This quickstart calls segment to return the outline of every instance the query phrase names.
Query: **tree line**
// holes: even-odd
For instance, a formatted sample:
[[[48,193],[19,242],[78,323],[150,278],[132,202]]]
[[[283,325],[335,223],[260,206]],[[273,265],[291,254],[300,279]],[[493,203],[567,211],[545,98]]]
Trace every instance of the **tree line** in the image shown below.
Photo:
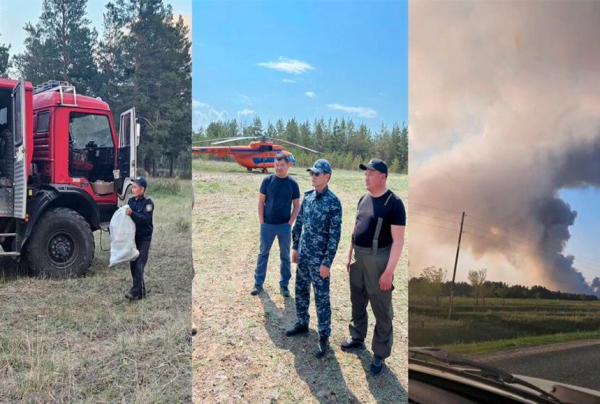
[[[205,128],[200,128],[193,136],[193,141],[208,145],[206,140],[253,136],[265,136],[298,144],[323,153],[318,155],[305,150],[282,142],[281,145],[292,153],[300,166],[311,166],[316,159],[320,157],[326,158],[334,167],[345,169],[358,169],[358,164],[367,162],[370,158],[381,158],[388,164],[390,171],[398,173],[408,173],[408,129],[405,123],[401,125],[394,123],[391,128],[382,123],[381,127],[374,132],[363,123],[359,125],[355,124],[351,118],[333,119],[327,119],[323,118],[315,119],[312,123],[308,121],[300,122],[294,118],[285,121],[281,119],[274,123],[270,121],[264,126],[260,118],[255,115],[252,124],[247,125],[234,119],[214,121]],[[242,144],[245,140],[240,140],[238,144]]]
[[[107,4],[103,17],[103,32],[101,38],[86,16],[87,0],[44,0],[40,17],[35,24],[30,22],[24,26],[26,35],[24,52],[9,59],[9,47],[0,43],[0,75],[5,76],[10,73],[15,77],[22,77],[36,85],[49,80],[67,81],[75,86],[78,93],[101,98],[110,105],[116,123],[122,112],[135,105],[141,127],[139,152],[141,166],[153,176],[165,170],[171,177],[177,170],[184,176],[191,176],[191,43],[188,38],[189,29],[181,18],[175,19],[171,6],[163,4],[163,0],[116,0]]]
[[[569,293],[558,291],[553,291],[543,286],[538,285],[530,287],[515,285],[510,286],[503,282],[487,280],[487,269],[481,269],[468,271],[468,282],[454,282],[454,296],[475,298],[477,308],[480,304],[485,307],[485,299],[490,297],[499,298],[504,302],[505,298],[522,299],[543,299],[564,300],[597,301],[599,296],[583,294]],[[414,277],[409,280],[409,293],[418,296],[430,297],[436,306],[440,305],[441,298],[450,297],[451,282],[447,280],[447,273],[445,269],[432,266],[424,269],[419,277]]]

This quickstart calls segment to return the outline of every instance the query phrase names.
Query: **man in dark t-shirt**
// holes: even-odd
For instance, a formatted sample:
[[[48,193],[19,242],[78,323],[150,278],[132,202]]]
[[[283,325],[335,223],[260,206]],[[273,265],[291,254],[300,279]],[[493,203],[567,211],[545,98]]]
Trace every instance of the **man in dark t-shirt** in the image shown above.
[[[260,247],[255,274],[255,285],[251,295],[258,295],[263,289],[263,284],[265,280],[270,250],[276,236],[279,243],[281,264],[280,269],[281,275],[280,284],[281,292],[284,297],[289,297],[288,283],[291,277],[291,261],[290,257],[291,235],[291,228],[298,214],[300,195],[299,187],[296,181],[287,174],[291,155],[285,151],[276,156],[275,167],[275,174],[267,176],[263,181],[260,188],[258,207],[258,213],[260,225]]]
[[[393,340],[393,317],[392,292],[394,288],[392,284],[394,272],[403,248],[406,214],[403,203],[386,185],[388,171],[386,163],[379,159],[372,159],[368,164],[359,166],[365,173],[365,182],[368,192],[359,201],[357,215],[349,253],[347,267],[350,277],[352,312],[352,320],[349,327],[351,337],[341,344],[342,350],[363,349],[368,325],[367,306],[370,302],[376,321],[372,345],[374,356],[370,372],[375,375],[380,373],[384,367],[384,359],[390,356]],[[354,263],[352,261],[354,251]]]

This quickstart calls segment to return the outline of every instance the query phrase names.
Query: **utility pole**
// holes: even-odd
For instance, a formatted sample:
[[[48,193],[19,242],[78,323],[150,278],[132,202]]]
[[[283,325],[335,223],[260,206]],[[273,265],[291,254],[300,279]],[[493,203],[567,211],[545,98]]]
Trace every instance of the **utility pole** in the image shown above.
[[[463,210],[462,216],[459,235],[456,255],[455,259],[453,275],[450,290],[450,297],[449,306],[448,319],[451,320],[453,306],[454,288],[455,280],[456,276],[457,264],[459,256],[460,247],[463,230],[464,221],[465,217],[465,213]]]

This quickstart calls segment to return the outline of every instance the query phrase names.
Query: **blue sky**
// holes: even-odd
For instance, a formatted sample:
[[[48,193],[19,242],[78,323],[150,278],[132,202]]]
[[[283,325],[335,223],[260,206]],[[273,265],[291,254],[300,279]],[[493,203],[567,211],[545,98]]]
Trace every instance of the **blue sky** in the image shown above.
[[[22,27],[28,22],[37,23],[42,9],[43,0],[0,0],[0,42],[11,45],[10,51],[12,55],[23,52],[24,48],[25,32]],[[101,37],[102,33],[103,19],[102,15],[105,10],[105,5],[110,1],[106,0],[88,0],[87,10],[88,18]],[[185,21],[190,21],[190,17],[192,12],[192,0],[165,0],[164,4],[171,4],[175,14],[182,14]]]
[[[404,1],[201,1],[193,4],[193,75],[194,129],[215,120],[236,118],[250,124],[255,114],[260,116],[264,126],[269,121],[285,120],[295,117],[300,121],[313,120],[318,117],[352,117],[356,123],[364,122],[375,131],[383,122],[389,126],[407,121],[408,51],[408,4]]]
[[[594,277],[600,276],[600,216],[597,209],[600,205],[600,190],[589,187],[582,189],[567,189],[559,191],[559,196],[571,205],[571,209],[577,211],[577,217],[573,226],[570,227],[571,238],[567,245],[566,252],[575,255],[575,260],[574,266],[579,269],[590,283]]]

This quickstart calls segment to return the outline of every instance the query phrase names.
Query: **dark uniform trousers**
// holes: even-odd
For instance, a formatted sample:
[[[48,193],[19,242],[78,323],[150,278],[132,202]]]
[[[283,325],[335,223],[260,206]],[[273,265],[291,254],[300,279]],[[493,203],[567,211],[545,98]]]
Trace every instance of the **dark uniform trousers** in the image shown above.
[[[391,247],[375,249],[354,246],[354,256],[355,260],[350,266],[350,281],[352,312],[352,320],[349,326],[351,338],[364,340],[367,334],[368,322],[367,306],[370,301],[376,322],[372,345],[373,353],[382,358],[390,357],[393,340],[393,314],[392,295],[393,287],[386,291],[381,290],[379,286],[379,279],[385,270],[389,260]]]
[[[130,267],[133,280],[133,286],[129,292],[134,296],[140,296],[145,297],[146,291],[144,281],[144,272],[145,266],[148,260],[149,251],[151,243],[151,239],[140,239],[136,238],[136,247],[139,252],[138,258],[134,261],[130,261]]]

